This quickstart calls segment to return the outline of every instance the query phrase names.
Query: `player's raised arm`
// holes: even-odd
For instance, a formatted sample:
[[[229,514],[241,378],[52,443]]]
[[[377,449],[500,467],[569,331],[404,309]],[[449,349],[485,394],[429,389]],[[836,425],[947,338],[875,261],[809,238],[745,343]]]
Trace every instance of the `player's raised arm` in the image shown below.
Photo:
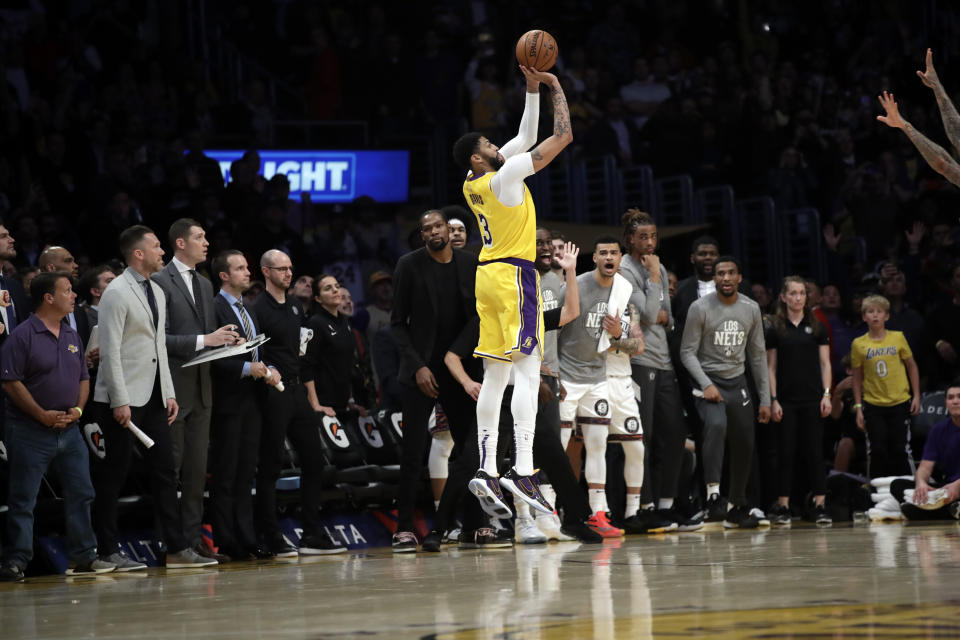
[[[941,83],[934,67],[932,50],[928,48],[926,52],[926,67],[924,71],[916,71],[925,86],[933,90],[947,135],[954,148],[960,150],[960,116]]]
[[[505,143],[500,149],[500,153],[505,159],[528,150],[536,143],[539,124],[540,98],[539,87],[541,81],[526,76],[526,101],[517,136]]]
[[[918,131],[899,114],[899,110],[893,94],[884,91],[879,100],[887,115],[877,116],[878,120],[891,127],[902,129],[930,166],[954,185],[960,186],[960,165],[939,145],[931,141]]]
[[[573,137],[568,105],[560,83],[557,77],[552,74],[521,66],[521,69],[528,80],[528,87],[531,80],[550,86],[554,117],[554,127],[553,134],[531,151],[534,171],[539,171],[546,166],[567,146],[572,142]]]

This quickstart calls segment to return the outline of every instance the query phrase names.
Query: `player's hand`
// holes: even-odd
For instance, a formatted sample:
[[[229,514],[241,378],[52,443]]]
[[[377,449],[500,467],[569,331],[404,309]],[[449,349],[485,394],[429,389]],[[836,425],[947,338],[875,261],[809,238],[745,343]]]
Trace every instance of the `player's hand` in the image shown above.
[[[929,47],[926,52],[926,69],[922,72],[918,69],[916,73],[922,81],[924,85],[932,89],[937,88],[940,84],[938,76],[934,68],[932,56],[932,51]]]
[[[723,403],[723,398],[716,386],[711,384],[703,390],[703,394],[704,400],[714,403]]]
[[[957,356],[956,352],[951,344],[945,340],[941,340],[937,342],[936,349],[943,360],[949,364],[954,364],[957,360]]]
[[[131,410],[129,405],[124,405],[113,408],[113,417],[116,422],[125,428],[129,425],[131,418]]]
[[[899,113],[898,106],[895,101],[894,94],[884,91],[882,95],[878,96],[880,103],[887,115],[877,116],[877,120],[893,128],[904,128],[905,122]]]
[[[561,402],[564,401],[567,395],[567,391],[561,382],[558,381],[559,389],[559,399]]]
[[[946,491],[948,498],[948,502],[954,502],[960,499],[960,480],[947,484],[944,488]]]
[[[778,400],[773,400],[770,408],[771,410],[771,418],[773,422],[781,422],[783,416],[783,412],[782,407]]]
[[[551,86],[559,86],[559,81],[555,75],[547,72],[539,71],[533,68],[520,65],[520,68],[526,78],[528,83],[528,87],[530,87],[532,82],[536,82],[538,84],[545,84]]]
[[[825,418],[831,414],[832,410],[832,401],[831,397],[823,396],[820,403],[820,409],[821,417]]]
[[[88,368],[93,368],[98,364],[99,360],[99,348],[95,348],[97,349],[92,349],[87,353],[85,358],[86,362]]]
[[[548,403],[555,397],[549,385],[545,382],[542,379],[539,386],[538,397],[539,405],[543,405]]]
[[[226,345],[234,345],[241,344],[246,340],[242,339],[236,329],[236,325],[228,324],[211,333],[204,336],[203,342],[205,347],[216,347]]]
[[[759,423],[764,424],[768,423],[771,418],[771,407],[767,406],[760,406],[758,409],[758,415],[757,419]]]
[[[663,326],[667,326],[669,323],[669,314],[663,309],[659,309],[656,323]]]
[[[913,502],[916,505],[923,505],[927,500],[930,486],[924,481],[918,478],[915,483]]]
[[[648,272],[652,282],[660,282],[661,278],[660,267],[660,260],[658,256],[654,254],[649,254],[641,257],[640,261],[642,265]]]
[[[911,415],[915,416],[920,414],[921,410],[921,400],[919,395],[914,395],[911,401],[910,409]]]
[[[474,401],[478,400],[479,395],[482,385],[481,383],[471,379],[462,385],[465,391]]]
[[[559,265],[564,271],[573,270],[575,271],[577,263],[577,259],[580,251],[578,246],[571,242],[566,242],[563,248],[562,255],[557,261]]]
[[[602,321],[602,328],[608,332],[613,339],[620,339],[622,336],[623,330],[619,320],[615,315],[606,314]]]
[[[856,425],[860,430],[865,432],[865,422],[862,407],[856,408]]]
[[[173,398],[168,398],[166,402],[167,416],[167,420],[169,426],[175,421],[179,411],[179,407],[177,401]]]
[[[314,409],[317,413],[321,413],[327,416],[332,417],[336,417],[336,413],[332,407],[322,405],[318,405],[318,407]]]
[[[438,398],[438,385],[432,372],[426,365],[417,370],[415,376],[416,382],[422,393],[433,399]]]

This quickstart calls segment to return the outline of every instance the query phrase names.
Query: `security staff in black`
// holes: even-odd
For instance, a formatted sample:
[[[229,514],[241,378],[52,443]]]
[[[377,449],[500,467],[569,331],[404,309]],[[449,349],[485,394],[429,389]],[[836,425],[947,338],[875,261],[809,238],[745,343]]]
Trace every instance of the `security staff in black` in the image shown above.
[[[324,461],[316,417],[308,402],[306,390],[300,376],[300,354],[302,311],[298,303],[285,297],[292,278],[292,264],[289,257],[281,251],[273,249],[266,252],[261,259],[261,270],[265,279],[265,289],[252,304],[262,332],[271,339],[261,348],[263,360],[276,367],[282,377],[283,391],[273,386],[264,390],[262,409],[263,419],[257,481],[255,515],[263,546],[278,557],[294,557],[299,553],[284,538],[279,527],[276,504],[276,482],[280,474],[285,436],[289,437],[298,454],[301,470],[300,494],[303,531],[299,549],[300,555],[318,555],[345,551],[344,547],[333,541],[320,524],[319,515],[322,488],[321,479]]]

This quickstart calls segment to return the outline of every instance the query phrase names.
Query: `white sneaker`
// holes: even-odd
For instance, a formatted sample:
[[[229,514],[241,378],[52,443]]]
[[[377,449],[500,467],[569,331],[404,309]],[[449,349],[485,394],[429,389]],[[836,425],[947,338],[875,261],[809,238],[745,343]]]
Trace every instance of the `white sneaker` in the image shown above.
[[[514,534],[516,542],[522,544],[542,544],[547,542],[547,538],[531,517],[527,516],[526,517],[518,516],[514,524]]]
[[[749,510],[749,515],[750,515],[756,518],[758,522],[758,526],[763,527],[771,527],[771,522],[764,512],[758,508],[753,508]]]
[[[537,528],[545,535],[547,539],[556,541],[565,542],[575,541],[577,538],[567,535],[561,531],[561,523],[556,513],[550,514],[542,514],[537,516],[536,521]]]
[[[903,520],[903,516],[898,507],[896,510],[884,509],[878,506],[867,511],[871,521],[880,522],[890,520],[898,521],[899,520]]]
[[[450,530],[449,530],[443,540],[443,544],[458,544],[461,531],[461,527],[458,526]]]

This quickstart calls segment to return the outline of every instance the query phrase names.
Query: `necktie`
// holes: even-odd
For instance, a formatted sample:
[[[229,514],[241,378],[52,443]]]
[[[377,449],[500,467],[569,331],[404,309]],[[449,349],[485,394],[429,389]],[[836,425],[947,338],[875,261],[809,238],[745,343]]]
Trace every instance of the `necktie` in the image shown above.
[[[241,301],[238,300],[235,305],[239,311],[239,315],[242,321],[245,336],[247,341],[252,341],[255,337],[250,323]],[[258,349],[255,349],[251,360],[255,362],[259,361],[258,353]]]
[[[194,301],[197,308],[200,312],[202,317],[203,308],[201,300],[201,291],[199,277],[195,269],[191,269],[190,271],[192,283],[192,289]]]
[[[143,283],[148,303],[152,313],[155,329],[158,328],[159,316],[157,304],[154,292],[153,292],[151,284],[149,280],[145,280]]]

